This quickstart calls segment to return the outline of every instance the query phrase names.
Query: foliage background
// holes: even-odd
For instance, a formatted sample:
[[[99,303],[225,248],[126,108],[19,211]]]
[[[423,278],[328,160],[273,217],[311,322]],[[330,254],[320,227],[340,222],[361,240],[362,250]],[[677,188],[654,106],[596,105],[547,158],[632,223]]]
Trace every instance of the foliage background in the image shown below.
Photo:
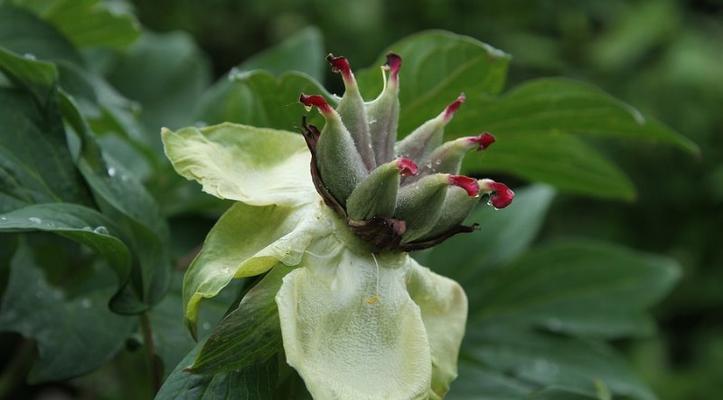
[[[680,1],[429,1],[244,1],[214,0],[205,2],[160,0],[134,2],[135,11],[144,27],[157,32],[188,31],[201,50],[187,47],[187,35],[173,32],[156,57],[180,62],[195,80],[178,83],[170,77],[166,86],[132,87],[132,67],[152,66],[142,48],[157,50],[152,37],[134,45],[140,57],[121,60],[131,65],[114,64],[103,74],[123,95],[142,104],[144,125],[153,126],[186,111],[175,102],[173,110],[164,108],[164,97],[184,98],[190,110],[200,89],[262,50],[300,33],[307,26],[317,26],[326,49],[348,56],[356,66],[372,65],[381,49],[403,37],[424,29],[439,28],[473,36],[513,55],[506,87],[540,76],[562,76],[591,82],[697,142],[702,152],[698,158],[672,148],[587,139],[627,173],[638,191],[634,200],[625,202],[560,193],[551,202],[548,214],[540,216],[541,231],[534,244],[558,246],[602,240],[642,251],[672,256],[682,266],[682,277],[670,296],[653,310],[659,325],[657,334],[613,339],[612,345],[625,353],[635,369],[662,399],[707,399],[723,390],[723,259],[721,222],[723,218],[723,79],[723,6],[714,0]],[[45,397],[53,395],[87,398],[128,398],[147,394],[148,379],[140,352],[122,351],[106,368],[77,380],[22,387],[15,395]],[[201,239],[223,206],[186,192],[170,198],[156,195],[168,189],[169,182],[150,182],[149,188],[156,196],[174,234],[174,256],[179,262]],[[158,324],[172,325],[178,306],[166,301],[160,305],[152,316]],[[14,334],[3,334],[3,357],[9,360],[20,339]],[[124,159],[134,174],[152,180],[152,166]],[[325,81],[330,91],[341,92],[340,83],[328,72]],[[526,256],[530,265],[546,258],[544,252]],[[544,187],[538,189],[536,205],[545,201]],[[133,378],[138,387],[130,390],[124,383]],[[178,292],[178,281],[173,281],[170,293]],[[511,184],[523,185],[512,177],[504,177]],[[424,255],[433,267],[435,255]],[[167,357],[178,360],[182,355],[168,353]],[[225,310],[221,304],[215,318]],[[452,276],[463,272],[443,271]],[[125,347],[133,349],[132,339]]]

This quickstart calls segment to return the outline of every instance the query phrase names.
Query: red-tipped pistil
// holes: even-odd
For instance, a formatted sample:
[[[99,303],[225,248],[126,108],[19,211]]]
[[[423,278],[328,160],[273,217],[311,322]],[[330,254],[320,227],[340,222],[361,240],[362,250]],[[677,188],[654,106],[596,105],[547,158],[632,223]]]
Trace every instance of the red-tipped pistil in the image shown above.
[[[489,203],[496,208],[500,209],[508,206],[513,200],[515,194],[506,184],[487,179],[481,180],[481,189],[486,192],[491,192]]]
[[[468,138],[471,143],[474,143],[478,145],[477,151],[483,150],[487,148],[496,141],[495,137],[491,133],[485,132],[477,136]]]
[[[461,93],[455,101],[448,105],[445,109],[444,113],[444,117],[445,121],[449,121],[453,116],[456,111],[458,110],[461,105],[466,99],[464,93]]]
[[[332,71],[336,73],[341,73],[344,80],[349,80],[353,78],[350,64],[347,58],[342,56],[335,56],[332,54],[328,54],[326,59],[332,67]]]
[[[402,58],[398,55],[394,53],[387,53],[387,60],[385,66],[390,72],[390,78],[394,81],[398,80],[398,75],[401,68]]]
[[[322,114],[328,114],[333,112],[332,108],[327,102],[323,96],[317,95],[306,95],[302,93],[299,98],[299,101],[307,107],[317,107]]]
[[[397,165],[399,172],[401,176],[412,176],[417,175],[418,171],[418,167],[415,162],[408,158],[404,157],[397,158]]]
[[[463,189],[467,192],[468,196],[473,197],[478,195],[480,190],[479,184],[476,179],[470,177],[459,175],[449,175],[449,184],[452,185],[457,186]]]

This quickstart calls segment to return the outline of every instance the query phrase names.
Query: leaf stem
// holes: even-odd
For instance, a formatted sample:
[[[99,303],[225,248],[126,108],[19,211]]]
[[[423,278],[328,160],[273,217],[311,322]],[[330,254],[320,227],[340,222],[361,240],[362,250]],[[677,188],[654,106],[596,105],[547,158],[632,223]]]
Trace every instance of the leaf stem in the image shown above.
[[[15,388],[20,384],[32,365],[35,355],[35,343],[31,340],[21,339],[17,349],[12,358],[2,372],[0,376],[0,399],[9,398]]]
[[[154,342],[152,329],[148,313],[142,313],[139,317],[147,359],[149,371],[151,377],[152,387],[152,398],[160,390],[162,378],[161,366],[159,365]]]

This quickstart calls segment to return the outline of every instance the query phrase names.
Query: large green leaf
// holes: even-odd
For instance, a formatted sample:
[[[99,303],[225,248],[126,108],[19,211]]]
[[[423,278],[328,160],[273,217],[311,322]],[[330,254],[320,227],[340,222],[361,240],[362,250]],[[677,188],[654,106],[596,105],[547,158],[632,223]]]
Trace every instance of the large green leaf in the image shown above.
[[[653,119],[647,118],[634,108],[589,84],[561,78],[548,78],[528,81],[511,90],[497,99],[471,96],[465,108],[452,121],[448,129],[456,135],[474,134],[481,129],[488,130],[498,135],[502,142],[508,135],[525,134],[535,134],[544,142],[546,135],[562,132],[647,141],[654,143],[674,145],[693,153],[699,152],[696,144]]]
[[[274,299],[281,285],[283,277],[294,269],[280,264],[274,268],[244,296],[238,307],[226,316],[214,330],[202,348],[191,368],[196,373],[206,374],[224,372],[246,368],[258,363],[262,363],[283,350],[277,306]]]
[[[378,67],[384,63],[384,55],[390,51],[401,55],[403,63],[400,79],[400,102],[401,106],[398,132],[402,137],[427,120],[437,115],[462,92],[469,96],[492,95],[499,93],[502,89],[506,78],[509,55],[486,44],[472,38],[442,31],[427,31],[410,36],[390,46],[372,67],[358,74],[361,89],[367,101],[375,98],[381,91],[383,83]]]
[[[554,331],[594,336],[613,337],[651,333],[652,323],[644,312],[668,293],[680,275],[679,266],[672,259],[636,252],[612,245],[577,240],[550,245],[530,252],[506,267],[485,275],[467,286],[469,293],[475,292],[481,302],[470,318],[482,324],[496,324],[500,321],[512,321],[540,326]]]
[[[601,384],[605,385],[614,394],[641,400],[654,400],[655,396],[627,365],[623,359],[607,346],[602,344],[529,331],[520,326],[493,324],[473,324],[468,329],[468,333],[463,349],[463,356],[489,368],[503,372],[512,379],[542,387],[553,386],[596,397]],[[487,381],[481,380],[479,386],[488,385]]]
[[[53,114],[58,114],[53,100],[49,101],[47,110],[42,108],[34,101],[33,96],[16,89],[0,88],[0,211],[7,211],[37,202],[47,202],[66,201],[87,204],[89,200],[88,194],[75,167],[67,146],[63,129],[52,121]],[[29,71],[25,71],[28,75],[32,75]]]
[[[94,210],[83,206],[67,203],[48,203],[46,204],[35,204],[0,215],[0,232],[14,232],[37,231],[52,232],[89,246],[107,259],[117,274],[120,283],[125,283],[128,278],[131,257],[126,244],[118,238],[119,230],[111,220]]]
[[[225,122],[232,122],[261,127],[275,128],[290,131],[299,131],[301,123],[302,116],[306,114],[303,107],[298,101],[299,95],[303,93],[327,93],[320,85],[306,75],[296,72],[285,73],[277,78],[267,71],[258,71],[242,72],[230,74],[227,80],[220,81],[207,91],[200,100],[196,112],[196,120],[201,121],[206,124],[215,124]],[[311,121],[319,121],[319,117],[314,115]],[[323,124],[317,122],[319,127]]]
[[[208,62],[190,36],[183,32],[174,32],[159,34],[145,32],[141,37],[113,66],[107,75],[110,83],[126,97],[135,101],[142,105],[140,117],[147,135],[152,136],[153,143],[160,145],[159,134],[161,127],[177,129],[195,122],[191,111],[210,82],[210,74]]]
[[[31,9],[58,29],[77,47],[88,47],[99,46],[120,49],[132,43],[139,35],[139,25],[134,16],[123,9],[123,5],[99,0],[52,0],[40,2],[29,0],[10,0],[17,5]]]
[[[0,324],[1,330],[16,331],[28,338],[35,340],[38,348],[38,358],[30,372],[29,378],[31,382],[39,382],[66,379],[92,371],[107,362],[123,345],[135,325],[135,319],[116,315],[107,310],[107,300],[115,290],[112,274],[102,267],[91,266],[86,259],[83,267],[71,258],[77,256],[77,250],[64,250],[60,247],[49,247],[43,243],[35,245],[51,254],[34,253],[29,246],[22,241],[11,263],[10,280],[2,301]],[[50,280],[49,276],[60,273],[65,270],[65,279],[60,282]]]
[[[262,69],[270,72],[275,75],[280,75],[286,72],[295,71],[303,73],[311,77],[318,82],[323,82],[325,67],[323,42],[321,33],[316,27],[308,27],[300,31],[296,32],[279,44],[253,56],[246,60],[233,70],[231,74],[243,71],[248,71],[256,69]]]
[[[82,57],[69,41],[55,28],[26,10],[2,3],[0,7],[0,46],[16,53],[26,55],[30,58],[56,61],[61,60],[80,65],[82,64]]]

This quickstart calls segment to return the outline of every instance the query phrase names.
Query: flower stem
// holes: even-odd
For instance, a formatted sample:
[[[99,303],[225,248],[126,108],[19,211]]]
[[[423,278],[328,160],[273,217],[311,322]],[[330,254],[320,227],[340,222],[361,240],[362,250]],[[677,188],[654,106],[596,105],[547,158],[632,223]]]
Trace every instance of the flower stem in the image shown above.
[[[154,342],[152,329],[148,313],[142,313],[139,317],[148,364],[149,372],[151,377],[152,389],[152,398],[158,392],[161,386],[162,377],[161,366],[159,365]]]
[[[9,398],[18,385],[22,383],[35,358],[35,343],[31,340],[21,339],[17,349],[11,360],[7,364],[0,376],[0,399],[5,398]]]

